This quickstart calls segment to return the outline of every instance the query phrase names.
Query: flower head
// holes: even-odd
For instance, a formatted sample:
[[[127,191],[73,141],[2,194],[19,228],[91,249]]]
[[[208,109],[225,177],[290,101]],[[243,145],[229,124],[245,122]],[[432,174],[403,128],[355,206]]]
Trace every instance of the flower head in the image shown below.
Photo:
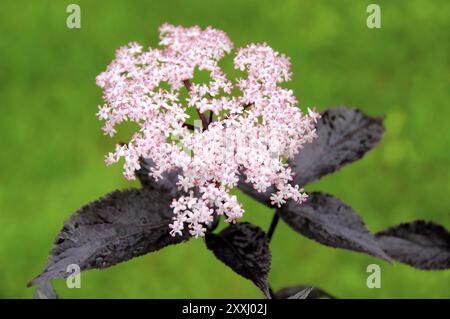
[[[302,189],[290,183],[293,178],[292,173],[286,162],[316,137],[315,124],[319,115],[312,109],[308,109],[308,114],[303,114],[297,105],[297,100],[291,90],[280,87],[279,83],[289,80],[291,75],[289,59],[275,51],[266,44],[252,44],[244,48],[238,49],[234,61],[235,68],[246,71],[247,76],[230,81],[223,72],[218,63],[225,54],[230,53],[233,46],[225,32],[209,27],[203,30],[198,27],[186,28],[165,24],[160,27],[161,48],[151,48],[144,50],[138,43],[131,43],[117,50],[115,60],[97,78],[97,84],[102,88],[105,104],[99,108],[97,116],[105,122],[103,132],[113,137],[116,125],[125,121],[135,122],[140,126],[127,145],[118,145],[115,152],[107,155],[105,162],[109,165],[124,158],[124,174],[127,179],[135,179],[134,172],[140,168],[139,157],[151,158],[155,164],[149,174],[157,180],[164,171],[182,168],[177,185],[184,195],[173,200],[174,220],[170,227],[171,235],[180,235],[186,228],[192,236],[203,236],[206,230],[205,225],[212,222],[214,212],[225,217],[227,222],[233,223],[245,213],[236,197],[230,194],[242,174],[259,192],[265,192],[269,186],[275,185],[275,192],[271,195],[272,204],[280,206],[290,198],[300,203],[307,199]],[[191,131],[185,121],[190,120],[188,108],[196,108],[204,129]],[[197,69],[209,72],[211,79],[208,83],[190,83]],[[216,120],[210,121],[204,113],[214,113]],[[234,87],[240,91],[239,95],[230,95]],[[187,90],[187,98],[182,98],[182,90]]]

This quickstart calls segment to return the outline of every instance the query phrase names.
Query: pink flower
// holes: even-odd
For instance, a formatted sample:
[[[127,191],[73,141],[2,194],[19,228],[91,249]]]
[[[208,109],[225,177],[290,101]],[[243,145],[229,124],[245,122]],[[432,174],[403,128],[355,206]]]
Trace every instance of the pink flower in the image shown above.
[[[313,109],[308,109],[308,114],[303,114],[292,91],[278,85],[290,79],[291,75],[289,59],[275,51],[266,44],[252,44],[238,50],[234,60],[235,68],[246,71],[247,76],[230,81],[222,71],[218,63],[225,54],[230,53],[233,46],[225,32],[208,27],[204,31],[198,27],[186,28],[165,24],[159,28],[162,48],[151,48],[145,50],[136,42],[117,49],[115,60],[97,78],[97,85],[102,88],[105,105],[100,107],[97,116],[105,122],[103,129],[105,134],[112,136],[116,133],[115,126],[125,121],[135,122],[139,128],[127,145],[117,146],[115,152],[108,154],[105,162],[109,165],[124,159],[124,176],[128,179],[135,179],[134,172],[140,168],[139,157],[150,158],[156,163],[149,175],[158,180],[164,171],[179,168],[183,169],[177,185],[186,195],[173,200],[174,219],[169,231],[173,236],[182,234],[186,227],[191,236],[205,236],[206,226],[213,221],[213,212],[225,216],[227,222],[232,223],[243,215],[244,211],[236,197],[229,193],[236,186],[242,173],[259,192],[265,192],[269,186],[275,185],[276,191],[271,195],[272,205],[281,206],[290,198],[300,203],[306,199],[306,194],[296,185],[291,185],[292,173],[286,162],[300,151],[306,143],[311,143],[316,137],[315,124],[320,115]],[[189,118],[188,108],[196,108],[204,129],[191,131],[185,124]],[[190,83],[196,69],[209,72],[212,80],[207,83]],[[238,89],[242,95],[230,96],[232,89]],[[208,120],[210,112],[214,113],[215,121]],[[187,98],[181,98],[182,90],[187,90]]]

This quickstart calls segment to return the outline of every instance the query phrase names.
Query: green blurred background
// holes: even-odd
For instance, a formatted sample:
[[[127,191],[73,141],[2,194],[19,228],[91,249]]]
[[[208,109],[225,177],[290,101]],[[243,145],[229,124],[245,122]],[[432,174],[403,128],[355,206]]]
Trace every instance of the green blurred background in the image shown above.
[[[293,80],[287,85],[294,90],[302,107],[317,106],[319,110],[338,105],[357,106],[370,115],[386,115],[386,134],[379,146],[362,160],[306,188],[330,192],[353,206],[364,218],[370,230],[377,231],[391,225],[421,218],[438,222],[449,228],[450,224],[450,135],[448,122],[450,117],[450,1],[376,1],[382,9],[382,29],[367,29],[366,22],[368,1],[241,1],[75,1],[81,8],[81,29],[67,29],[66,24],[68,1],[2,1],[0,7],[0,93],[1,97],[0,138],[2,149],[0,159],[0,297],[31,297],[34,290],[25,288],[25,284],[42,270],[52,243],[64,220],[82,205],[112,190],[136,186],[122,177],[120,164],[107,168],[102,159],[116,142],[127,138],[127,130],[113,139],[102,136],[101,123],[94,117],[102,95],[94,80],[112,59],[116,48],[135,39],[146,46],[158,44],[158,26],[165,22],[184,25],[213,26],[226,31],[236,47],[263,41],[292,58]],[[450,272],[425,272],[397,263],[393,265],[365,255],[326,247],[299,236],[281,222],[271,245],[273,258],[270,280],[274,289],[297,284],[314,284],[341,298],[450,298]],[[69,290],[60,279],[54,283],[64,298],[172,298],[260,298],[260,294],[250,281],[242,279],[218,261],[204,247],[203,240],[192,240],[185,244],[171,247],[102,271],[94,270],[82,274],[82,288]],[[273,212],[241,194],[247,212],[244,218],[267,229]],[[366,267],[372,263],[380,264],[382,272],[382,289],[368,289]]]

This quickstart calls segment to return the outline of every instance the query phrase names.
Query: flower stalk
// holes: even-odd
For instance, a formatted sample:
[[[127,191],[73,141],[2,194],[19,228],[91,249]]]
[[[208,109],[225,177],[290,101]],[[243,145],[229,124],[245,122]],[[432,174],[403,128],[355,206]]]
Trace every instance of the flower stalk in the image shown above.
[[[267,234],[268,242],[270,243],[277,226],[279,221],[280,215],[279,216],[279,211],[277,208],[274,214],[269,228]]]

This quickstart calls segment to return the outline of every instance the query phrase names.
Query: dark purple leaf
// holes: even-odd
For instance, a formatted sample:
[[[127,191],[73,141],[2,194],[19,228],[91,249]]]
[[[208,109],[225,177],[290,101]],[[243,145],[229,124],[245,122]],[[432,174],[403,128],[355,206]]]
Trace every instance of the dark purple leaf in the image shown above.
[[[252,184],[246,182],[246,178],[244,175],[240,175],[239,178],[238,187],[241,191],[269,207],[272,207],[270,198],[271,194],[275,192],[275,190],[274,186],[271,186],[267,188],[266,192],[262,193],[255,190]]]
[[[442,226],[432,222],[420,221],[414,221],[409,223],[405,223],[391,227],[376,234],[376,238],[381,246],[389,256],[398,261],[420,269],[429,270],[442,270],[450,268],[450,233]]]
[[[353,108],[339,107],[326,110],[322,114],[322,118],[318,121],[317,128],[318,137],[312,144],[308,144],[292,159],[288,161],[295,175],[293,183],[300,186],[304,186],[319,179],[323,176],[334,172],[346,165],[360,159],[371,149],[376,146],[382,137],[384,130],[381,117],[370,117]],[[270,207],[270,196],[274,191],[274,186],[270,187],[265,193],[260,193],[255,190],[251,184],[245,181],[245,176],[241,176],[238,186],[243,192]]]
[[[384,129],[382,123],[382,118],[368,116],[356,109],[350,108],[341,107],[337,108],[329,109],[322,113],[322,118],[318,121],[317,128],[318,138],[311,144],[307,144],[289,164],[296,175],[293,182],[300,186],[304,186],[319,179],[324,176],[334,172],[346,165],[360,159],[371,149],[377,145],[384,133]]]
[[[335,299],[335,297],[324,291],[318,288],[304,285],[288,287],[279,290],[275,293],[274,298],[277,299]],[[306,298],[291,298],[295,296],[300,297],[306,296]]]
[[[270,269],[271,260],[271,256],[267,239],[264,232],[258,227],[249,223],[237,223],[226,228],[217,235],[211,233],[206,235],[205,240],[208,249],[212,250],[216,257],[238,274],[252,281],[264,294],[268,299],[270,296],[268,281],[268,273]]]
[[[326,193],[314,192],[309,194],[308,200],[304,203],[300,205],[291,200],[286,203],[280,210],[280,216],[291,228],[303,235],[320,243],[331,247],[342,248],[365,253],[388,260],[391,260],[378,245],[373,235],[369,232],[360,216],[350,207],[343,203],[338,199]]]
[[[136,175],[140,181],[142,186],[145,188],[153,189],[164,192],[173,197],[176,197],[178,194],[178,190],[176,184],[178,181],[178,175],[181,174],[181,169],[176,169],[162,173],[162,178],[157,181],[152,177],[149,176],[150,169],[155,165],[152,159],[148,159],[140,158],[141,170],[136,171]]]
[[[304,289],[299,291],[296,293],[288,297],[287,299],[307,299],[307,298],[311,292],[313,288],[312,287],[308,287]]]
[[[173,197],[160,191],[148,189],[130,189],[111,193],[102,198],[83,207],[68,219],[57,237],[46,267],[42,273],[29,284],[38,284],[51,278],[66,277],[71,274],[65,271],[70,264],[77,264],[82,271],[95,268],[105,268],[141,255],[158,250],[166,246],[179,243],[190,238],[186,235],[173,237],[169,233],[169,224],[172,220],[173,212],[169,205]]]
[[[36,289],[33,299],[59,299],[59,297],[56,293],[50,281],[46,281],[39,284],[39,285]]]

